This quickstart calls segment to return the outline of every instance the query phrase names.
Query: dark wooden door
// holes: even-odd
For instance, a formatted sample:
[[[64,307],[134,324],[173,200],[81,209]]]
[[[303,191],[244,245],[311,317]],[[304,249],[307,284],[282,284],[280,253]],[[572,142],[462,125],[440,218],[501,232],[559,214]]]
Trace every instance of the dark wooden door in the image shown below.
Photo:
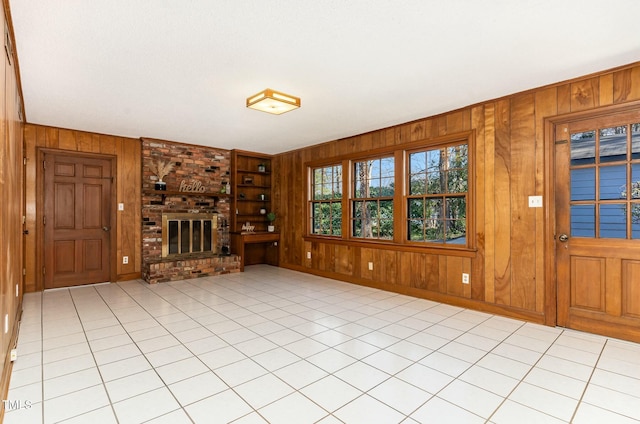
[[[555,147],[556,238],[558,325],[631,340],[640,341],[640,111],[635,111],[565,123],[556,126]]]
[[[45,231],[44,256],[45,268],[44,272],[45,288],[55,288],[110,281],[110,252],[112,168],[111,160],[100,158],[58,153],[45,153],[44,158],[44,227]]]

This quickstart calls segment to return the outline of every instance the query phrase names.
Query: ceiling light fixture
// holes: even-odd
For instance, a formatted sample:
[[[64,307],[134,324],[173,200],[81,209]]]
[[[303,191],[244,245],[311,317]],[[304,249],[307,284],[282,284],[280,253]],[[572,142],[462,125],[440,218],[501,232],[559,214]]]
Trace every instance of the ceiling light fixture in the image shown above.
[[[273,89],[266,89],[255,95],[246,99],[246,106],[253,109],[277,115],[299,108],[301,104],[300,98],[272,90]]]

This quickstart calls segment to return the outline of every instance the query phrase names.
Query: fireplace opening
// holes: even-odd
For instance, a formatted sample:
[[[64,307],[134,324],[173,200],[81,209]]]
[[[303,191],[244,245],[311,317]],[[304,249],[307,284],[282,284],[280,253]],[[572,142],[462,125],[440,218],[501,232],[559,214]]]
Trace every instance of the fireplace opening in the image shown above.
[[[198,254],[218,254],[218,231],[217,224],[218,218],[217,214],[211,213],[167,213],[162,215],[162,258],[173,258]]]

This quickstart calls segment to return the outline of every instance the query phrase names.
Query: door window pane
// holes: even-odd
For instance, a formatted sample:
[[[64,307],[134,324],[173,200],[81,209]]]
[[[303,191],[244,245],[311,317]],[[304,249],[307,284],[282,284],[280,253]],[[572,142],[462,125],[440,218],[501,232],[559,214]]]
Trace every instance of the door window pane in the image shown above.
[[[576,237],[595,237],[595,209],[594,205],[574,205],[570,207],[571,232],[571,236]]]
[[[627,126],[618,126],[616,127],[605,128],[599,130],[600,140],[600,147],[599,151],[600,157],[600,162],[622,161],[626,160],[627,146]]]
[[[630,195],[631,199],[640,199],[640,164],[633,164],[632,167],[632,178],[631,191]]]
[[[591,164],[595,163],[595,131],[586,131],[588,132],[583,132],[571,134],[571,165],[578,165]]]
[[[598,128],[594,131],[578,132],[571,134],[570,199],[570,212],[571,232],[573,236],[584,237],[623,239],[640,237],[640,140],[640,122],[625,123],[621,122],[617,125]]]
[[[595,200],[595,168],[580,168],[571,170],[571,201],[584,200]]]
[[[600,238],[626,238],[626,219],[625,206],[622,204],[605,204],[600,206]]]
[[[626,165],[621,165],[617,166],[604,166],[600,167],[600,183],[599,194],[601,200],[612,200],[626,198],[626,193],[625,189],[626,183]]]
[[[632,135],[631,133],[632,153],[632,159],[640,159],[640,123],[631,124],[631,129]]]
[[[632,239],[640,239],[640,202],[631,203],[631,211],[632,233]]]

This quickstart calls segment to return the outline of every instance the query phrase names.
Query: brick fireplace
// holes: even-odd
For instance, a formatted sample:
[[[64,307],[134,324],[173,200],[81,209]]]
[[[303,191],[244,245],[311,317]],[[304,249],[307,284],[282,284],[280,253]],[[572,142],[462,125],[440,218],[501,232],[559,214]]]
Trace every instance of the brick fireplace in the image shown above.
[[[142,145],[142,273],[143,279],[149,283],[163,282],[236,272],[241,268],[238,256],[229,254],[229,205],[228,196],[220,191],[230,177],[230,154],[228,150],[210,148],[154,139],[142,138]],[[166,190],[156,190],[155,183],[159,180],[152,170],[157,163],[170,164],[170,170],[163,180],[166,184]]]

